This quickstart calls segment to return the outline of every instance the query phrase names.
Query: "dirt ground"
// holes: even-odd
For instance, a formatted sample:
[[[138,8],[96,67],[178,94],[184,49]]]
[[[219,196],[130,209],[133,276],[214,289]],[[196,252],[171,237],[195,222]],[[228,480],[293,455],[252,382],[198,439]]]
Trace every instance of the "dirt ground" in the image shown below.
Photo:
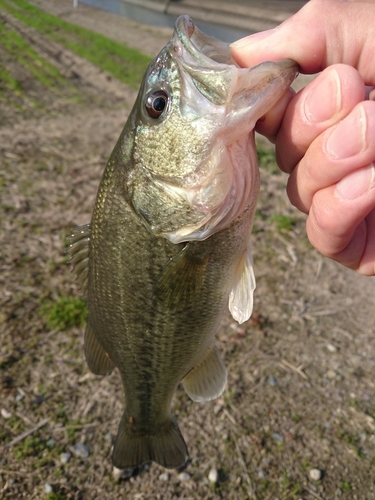
[[[308,500],[375,499],[375,307],[375,279],[358,276],[321,256],[308,244],[304,228],[304,217],[290,206],[285,193],[285,176],[276,169],[271,150],[260,142],[262,188],[252,237],[257,285],[253,318],[239,327],[228,315],[216,336],[229,373],[228,388],[219,400],[202,405],[191,402],[181,388],[177,393],[172,407],[189,448],[191,461],[184,471],[167,471],[154,464],[118,481],[112,476],[111,447],[123,409],[123,390],[117,371],[107,378],[91,375],[83,358],[83,326],[53,327],[50,313],[57,302],[81,296],[67,264],[65,237],[73,226],[89,222],[98,184],[104,165],[120,133],[137,92],[72,53],[0,10],[0,23],[19,32],[44,59],[52,63],[65,78],[65,83],[53,88],[44,87],[4,50],[0,51],[1,64],[21,81],[24,92],[0,92],[0,411],[0,499],[129,499],[133,500],[206,499]],[[116,38],[153,56],[169,37],[169,31],[142,26],[119,17],[82,6],[73,12],[70,1],[33,0],[33,4],[78,24]],[[213,469],[218,474],[215,484],[208,478]]]

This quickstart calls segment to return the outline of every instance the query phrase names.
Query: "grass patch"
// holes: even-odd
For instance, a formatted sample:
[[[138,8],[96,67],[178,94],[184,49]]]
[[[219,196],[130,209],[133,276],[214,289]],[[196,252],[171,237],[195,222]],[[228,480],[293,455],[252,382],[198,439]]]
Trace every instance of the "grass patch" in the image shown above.
[[[58,83],[63,81],[63,78],[55,67],[50,64],[37,54],[35,51],[23,37],[14,31],[5,27],[0,22],[0,37],[2,46],[7,50],[11,57],[16,59],[18,63],[28,70],[29,73],[37,80],[47,87],[53,87]],[[20,85],[12,77],[8,77],[8,81],[15,91]]]
[[[3,68],[0,65],[0,92],[5,90],[8,89],[13,92],[17,94],[21,94],[22,92],[20,82],[14,78],[14,77]],[[0,186],[2,185],[0,182]]]
[[[274,223],[278,232],[287,232],[291,231],[294,227],[297,221],[293,218],[285,215],[280,214],[276,214],[274,215],[273,215],[269,218],[270,222]]]
[[[36,456],[40,454],[45,448],[45,442],[40,439],[39,437],[35,436],[29,436],[19,444],[16,450],[16,457],[18,460],[22,460],[27,457],[32,456]]]
[[[82,298],[72,297],[61,297],[55,302],[49,301],[42,305],[41,310],[41,314],[45,320],[49,328],[52,329],[65,330],[74,327],[82,327],[85,325],[87,317],[87,307],[85,302]]]
[[[44,12],[24,0],[14,0],[10,3],[0,0],[0,7],[25,24],[37,30],[76,54],[88,60],[102,69],[110,73],[124,83],[134,88],[138,88],[140,81],[151,58],[134,49],[129,48],[104,36],[67,22],[59,18]]]
[[[260,167],[264,169],[272,175],[281,175],[282,173],[277,165],[276,160],[275,149],[271,145],[267,146],[260,142],[256,143],[257,150],[258,162]]]
[[[263,166],[267,166],[270,164],[275,164],[276,162],[275,157],[275,153],[274,149],[270,148],[266,148],[261,145],[257,144],[257,152],[259,164]]]

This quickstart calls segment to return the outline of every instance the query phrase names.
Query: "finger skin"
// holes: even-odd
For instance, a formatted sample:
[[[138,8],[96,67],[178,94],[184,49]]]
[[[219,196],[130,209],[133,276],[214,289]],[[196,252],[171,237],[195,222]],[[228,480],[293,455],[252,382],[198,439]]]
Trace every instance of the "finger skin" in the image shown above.
[[[326,129],[339,122],[351,111],[353,107],[364,99],[365,93],[364,81],[355,69],[347,65],[337,64],[326,69],[310,84],[294,96],[285,112],[276,142],[276,157],[278,165],[283,171],[290,173],[303,156],[312,141]]]
[[[333,185],[351,173],[375,161],[375,101],[364,101],[354,107],[344,120],[326,130],[313,141],[303,157],[291,174],[288,180],[287,189],[290,202],[303,212],[308,213],[312,204],[312,200],[317,191]],[[340,127],[339,135],[342,142],[342,151],[349,144],[356,132],[353,122],[357,125],[357,131],[361,131],[360,143],[358,145],[359,150],[349,157],[337,158],[329,148],[330,138],[336,128]]]
[[[259,120],[256,125],[255,130],[259,133],[265,136],[270,142],[275,143],[277,134],[279,130],[288,105],[292,99],[295,94],[294,90],[292,88],[288,88],[275,106]]]
[[[328,129],[312,142],[305,155],[289,177],[287,189],[291,202],[301,210],[308,213],[306,228],[309,239],[313,246],[324,255],[364,275],[375,275],[375,143],[375,102],[366,101],[358,104],[340,124]],[[350,141],[353,131],[350,114],[366,116],[363,147],[354,155],[338,159],[332,153],[327,145],[334,130],[340,125],[343,144]],[[343,185],[347,187],[342,195]]]
[[[312,245],[324,255],[364,275],[375,276],[375,269],[375,188],[369,189],[367,193],[355,201],[344,203],[336,198],[334,194],[335,186],[331,186],[316,193],[310,211],[306,224],[307,234]]]
[[[291,98],[283,97],[276,110],[271,110],[257,126],[257,130],[276,142],[276,159],[281,169],[290,174],[287,187],[289,198],[293,204],[308,215],[306,227],[310,241],[321,253],[364,275],[375,275],[375,62],[375,1],[335,0],[310,0],[300,11],[275,29],[253,35],[232,44],[231,48],[234,59],[242,66],[253,66],[267,60],[274,61],[285,58],[293,59],[299,64],[301,73],[313,74],[323,71],[311,84]]]
[[[256,65],[266,60],[275,61],[284,58],[291,58],[299,64],[302,73],[312,74],[317,73],[332,64],[343,63],[357,68],[367,85],[374,85],[375,79],[375,66],[373,62],[375,31],[375,22],[368,22],[375,19],[375,2],[356,2],[341,0],[310,0],[303,8],[275,29],[247,37],[238,41],[231,45],[232,55],[241,66],[247,67]]]

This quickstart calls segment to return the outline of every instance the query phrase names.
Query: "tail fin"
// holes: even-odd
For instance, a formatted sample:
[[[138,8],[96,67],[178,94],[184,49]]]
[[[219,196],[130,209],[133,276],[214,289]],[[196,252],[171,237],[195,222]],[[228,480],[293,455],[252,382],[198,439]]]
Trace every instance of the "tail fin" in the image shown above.
[[[183,466],[186,462],[188,458],[188,452],[186,444],[176,421],[170,416],[161,427],[157,430],[157,434],[148,434],[137,432],[137,423],[125,412],[121,420],[116,438],[112,457],[113,465],[119,469],[131,469],[141,465],[147,462],[153,461],[167,468],[178,468]]]

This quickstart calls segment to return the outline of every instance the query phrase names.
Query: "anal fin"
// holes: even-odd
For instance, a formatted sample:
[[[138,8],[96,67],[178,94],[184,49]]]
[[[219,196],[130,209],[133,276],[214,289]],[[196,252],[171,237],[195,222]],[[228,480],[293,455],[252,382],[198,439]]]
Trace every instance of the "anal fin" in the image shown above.
[[[227,380],[227,371],[220,354],[216,347],[211,346],[207,349],[201,359],[196,364],[192,370],[186,375],[182,381],[183,386],[186,392],[191,399],[196,402],[202,402],[215,399],[221,395],[225,388]]]
[[[111,373],[115,366],[114,364],[96,338],[88,322],[87,324],[84,339],[84,348],[87,364],[91,372],[97,375],[105,375]]]
[[[249,319],[252,313],[253,307],[253,293],[256,287],[256,283],[253,268],[253,263],[250,243],[248,247],[241,257],[237,265],[234,284],[230,293],[229,300],[229,308],[233,318],[241,324]]]

